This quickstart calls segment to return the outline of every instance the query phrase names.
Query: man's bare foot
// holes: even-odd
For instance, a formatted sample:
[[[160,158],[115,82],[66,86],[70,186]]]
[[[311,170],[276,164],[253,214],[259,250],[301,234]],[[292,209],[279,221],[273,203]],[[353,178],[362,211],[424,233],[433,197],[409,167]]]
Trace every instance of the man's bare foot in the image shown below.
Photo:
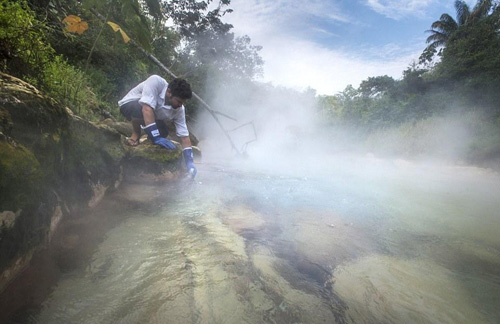
[[[131,137],[130,137],[128,138],[127,139],[127,144],[130,146],[135,146],[139,145],[139,138],[135,139]]]

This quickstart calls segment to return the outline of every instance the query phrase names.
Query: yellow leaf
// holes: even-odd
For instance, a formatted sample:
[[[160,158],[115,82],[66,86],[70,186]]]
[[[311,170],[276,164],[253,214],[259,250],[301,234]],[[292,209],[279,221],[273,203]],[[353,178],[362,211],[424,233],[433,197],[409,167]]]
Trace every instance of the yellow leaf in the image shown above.
[[[120,26],[115,23],[108,21],[107,24],[110,25],[112,29],[116,32],[120,30],[121,29]]]
[[[88,29],[88,25],[87,22],[83,21],[82,22],[78,24],[77,31],[75,31],[79,34],[81,34]]]
[[[122,36],[125,43],[127,43],[131,40],[130,39],[126,33],[122,30],[120,28],[120,32]]]
[[[122,36],[123,39],[125,43],[127,43],[131,40],[130,39],[128,36],[121,28],[118,24],[108,21],[107,23],[115,32],[119,31]]]
[[[71,25],[67,25],[65,29],[68,32],[73,32],[71,33],[77,32],[77,25],[75,24],[69,24]]]
[[[88,29],[88,26],[87,22],[81,20],[81,18],[77,16],[73,15],[70,15],[65,18],[64,18],[62,22],[66,25],[65,30],[68,32],[76,33],[81,34]]]
[[[68,15],[68,16],[64,18],[62,22],[66,24],[70,24],[70,25],[78,23],[81,21],[81,18],[77,16],[73,15]]]

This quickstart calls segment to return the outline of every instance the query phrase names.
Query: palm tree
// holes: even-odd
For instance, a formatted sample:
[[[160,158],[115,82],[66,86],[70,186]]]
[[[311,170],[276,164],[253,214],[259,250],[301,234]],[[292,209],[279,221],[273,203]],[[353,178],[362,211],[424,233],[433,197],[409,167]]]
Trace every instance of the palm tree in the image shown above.
[[[432,34],[427,38],[426,42],[430,43],[429,47],[436,48],[444,45],[449,38],[451,34],[457,30],[459,25],[449,14],[443,13],[439,20],[432,23],[431,29],[426,31]],[[457,0],[456,3],[460,2],[462,1]]]
[[[431,33],[425,42],[430,43],[428,47],[430,49],[436,49],[437,47],[444,46],[450,37],[460,26],[467,25],[472,25],[489,16],[490,13],[496,6],[492,0],[478,0],[472,11],[464,0],[455,0],[456,20],[446,13],[442,14],[439,20],[432,23],[431,28],[432,29],[425,31]]]

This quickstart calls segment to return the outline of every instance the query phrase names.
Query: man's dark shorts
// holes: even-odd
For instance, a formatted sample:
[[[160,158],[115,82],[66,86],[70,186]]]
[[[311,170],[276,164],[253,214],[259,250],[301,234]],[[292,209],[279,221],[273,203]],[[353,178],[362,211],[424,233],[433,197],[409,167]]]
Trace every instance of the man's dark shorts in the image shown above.
[[[137,101],[132,101],[120,106],[120,112],[127,120],[131,121],[132,118],[143,119],[142,109],[142,105]],[[164,137],[168,137],[168,128],[164,120],[156,120],[155,121],[160,132],[160,136]]]
[[[140,105],[138,101],[132,101],[127,103],[120,106],[120,111],[123,116],[128,120],[131,121],[132,117],[133,118],[143,119],[142,111],[142,108],[141,103]]]

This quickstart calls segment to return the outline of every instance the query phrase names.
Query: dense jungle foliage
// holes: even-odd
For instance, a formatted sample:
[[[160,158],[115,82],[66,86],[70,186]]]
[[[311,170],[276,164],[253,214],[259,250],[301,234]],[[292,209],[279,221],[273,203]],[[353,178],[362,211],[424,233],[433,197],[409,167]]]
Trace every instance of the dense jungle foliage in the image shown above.
[[[116,102],[131,88],[151,74],[160,74],[170,78],[143,54],[138,48],[125,43],[120,33],[116,33],[88,10],[92,7],[121,28],[144,49],[150,52],[176,75],[188,79],[196,91],[201,90],[208,75],[230,82],[234,80],[251,80],[261,73],[263,62],[258,53],[261,47],[252,45],[249,37],[235,37],[231,31],[232,26],[221,21],[222,16],[231,11],[228,7],[229,0],[220,0],[215,7],[213,1],[178,0],[166,1],[111,0],[107,1],[89,0],[24,0],[20,1],[0,0],[0,70],[30,82],[46,93],[69,107],[77,114],[92,120],[108,117],[120,118]],[[70,15],[78,16],[89,29],[74,33],[62,22]],[[197,107],[188,110],[195,111]]]
[[[500,9],[498,0],[478,0],[472,9],[464,0],[455,0],[456,19],[444,12],[430,27],[427,44],[418,61],[410,63],[399,80],[386,76],[370,77],[362,82],[358,88],[349,85],[341,92],[332,96],[320,96],[318,100],[319,112],[330,128],[347,127],[352,135],[363,140],[370,151],[414,157],[421,156],[457,159],[499,169],[500,147]]]
[[[388,76],[371,77],[363,81],[357,89],[350,85],[337,95],[320,97],[321,112],[332,122],[347,122],[358,126],[362,125],[370,130],[378,129],[418,120],[442,113],[450,109],[461,110],[478,110],[500,123],[500,14],[500,8],[497,1],[479,0],[472,10],[464,0],[456,0],[455,5],[457,13],[456,20],[446,13],[431,25],[431,29],[427,31],[430,35],[427,40],[428,45],[423,52],[418,63],[414,62],[404,71],[401,80],[396,80]]]

